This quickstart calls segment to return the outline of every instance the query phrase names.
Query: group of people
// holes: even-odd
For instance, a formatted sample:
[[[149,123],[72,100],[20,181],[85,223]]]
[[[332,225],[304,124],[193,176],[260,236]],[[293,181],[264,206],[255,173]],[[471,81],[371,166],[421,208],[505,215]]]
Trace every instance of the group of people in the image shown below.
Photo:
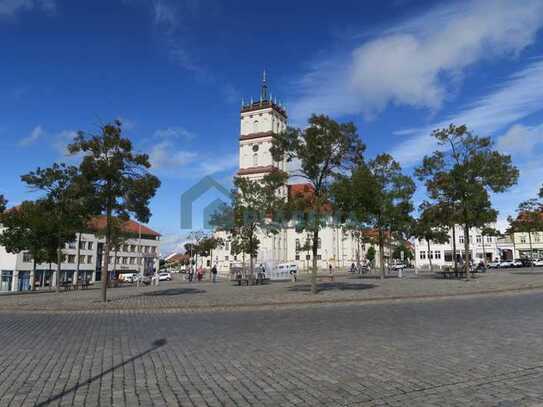
[[[194,276],[198,282],[202,281],[204,277],[205,271],[203,267],[197,268],[195,272],[194,267],[190,266],[186,273],[186,279],[190,282],[194,281]],[[217,268],[214,264],[210,271],[211,279],[214,284],[217,280],[217,272],[218,274]]]

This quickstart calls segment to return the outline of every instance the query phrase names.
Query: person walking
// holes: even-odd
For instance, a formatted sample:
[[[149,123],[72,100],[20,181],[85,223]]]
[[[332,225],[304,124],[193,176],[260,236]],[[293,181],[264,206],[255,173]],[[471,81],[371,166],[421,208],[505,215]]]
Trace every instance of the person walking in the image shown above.
[[[215,283],[216,283],[217,269],[216,265],[213,265],[212,269],[211,270],[212,278],[212,282]]]

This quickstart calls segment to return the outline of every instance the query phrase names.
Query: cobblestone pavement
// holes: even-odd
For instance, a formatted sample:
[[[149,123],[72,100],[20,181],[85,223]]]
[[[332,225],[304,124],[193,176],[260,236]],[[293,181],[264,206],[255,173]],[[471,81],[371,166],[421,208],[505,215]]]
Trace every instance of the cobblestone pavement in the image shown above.
[[[159,310],[69,313],[0,312],[0,406],[62,405],[113,406],[391,406],[543,406],[543,293],[511,295],[416,303],[353,305],[330,307],[253,311],[183,313]]]
[[[107,304],[101,303],[100,289],[94,289],[63,292],[58,294],[53,291],[12,295],[0,295],[0,310],[46,310],[135,309],[162,308],[199,310],[214,307],[232,307],[261,305],[272,306],[280,304],[309,304],[313,302],[343,302],[430,296],[458,295],[490,291],[533,288],[537,287],[543,291],[543,271],[516,270],[515,272],[507,271],[496,271],[478,275],[476,279],[468,282],[461,280],[447,280],[416,276],[412,273],[402,279],[392,278],[382,281],[375,276],[365,276],[361,278],[347,274],[339,275],[333,283],[320,280],[321,291],[318,296],[312,296],[307,275],[295,284],[290,282],[275,282],[262,286],[239,287],[225,281],[215,284],[209,282],[189,283],[180,279],[172,282],[162,282],[159,287],[126,287],[110,289],[107,294],[110,300]]]

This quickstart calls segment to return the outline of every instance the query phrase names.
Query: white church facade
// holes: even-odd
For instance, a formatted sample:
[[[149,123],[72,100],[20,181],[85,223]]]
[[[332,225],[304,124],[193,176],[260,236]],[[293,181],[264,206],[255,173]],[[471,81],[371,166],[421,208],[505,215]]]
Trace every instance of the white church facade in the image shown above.
[[[266,79],[264,74],[259,100],[242,103],[240,115],[239,158],[239,169],[236,176],[258,180],[270,172],[280,170],[288,173],[288,164],[284,161],[278,162],[274,161],[270,152],[273,135],[284,131],[288,124],[288,117],[286,108],[272,99],[269,93]],[[278,234],[259,236],[260,247],[255,264],[265,264],[271,267],[281,263],[296,263],[300,271],[309,270],[312,264],[312,252],[304,249],[307,241],[311,241],[310,232],[297,232],[293,225],[283,228]],[[351,232],[340,227],[331,226],[320,230],[319,236],[317,264],[319,268],[326,269],[331,265],[335,269],[344,269],[356,262],[357,252],[363,262],[369,245],[358,244],[357,239],[352,236]],[[231,267],[249,263],[249,258],[241,255],[233,256],[230,251],[230,243],[227,235],[217,232],[225,241],[225,246],[214,251],[207,264],[216,264],[221,274],[228,273]],[[311,187],[307,184],[287,184],[278,191],[280,197],[288,199],[298,194],[310,193]],[[378,266],[379,259],[376,260]]]

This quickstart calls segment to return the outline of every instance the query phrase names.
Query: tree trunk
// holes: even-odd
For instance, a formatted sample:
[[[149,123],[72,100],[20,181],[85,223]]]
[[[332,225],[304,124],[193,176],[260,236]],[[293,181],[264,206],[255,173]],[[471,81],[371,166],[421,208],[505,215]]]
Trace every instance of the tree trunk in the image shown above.
[[[431,251],[430,240],[426,239],[427,243],[428,253],[428,257],[430,269],[431,274],[433,272],[432,259]]]
[[[107,289],[109,282],[109,259],[111,239],[111,212],[112,211],[108,210],[106,216],[106,231],[105,252],[103,256],[102,281],[102,301],[107,303]]]
[[[379,244],[379,251],[380,265],[381,277],[380,275],[381,280],[385,280],[385,272],[384,251],[384,239],[383,232],[382,228],[379,228],[378,232]]]
[[[35,290],[35,285],[36,267],[36,261],[34,255],[33,258],[33,265],[32,270],[30,276],[30,290],[33,291]]]
[[[360,252],[361,248],[360,243],[360,236],[358,236],[357,239],[357,250],[356,254],[357,260],[357,265],[358,271],[360,268]]]
[[[483,253],[483,263],[485,270],[486,268],[486,256],[485,239],[485,235],[481,235],[482,239]]]
[[[59,244],[59,246],[57,249],[57,261],[56,280],[56,293],[60,292],[60,276],[61,272],[62,254],[62,249]]]
[[[312,254],[312,263],[311,286],[311,290],[313,294],[318,294],[317,277],[317,262],[318,244],[319,232],[318,228],[313,231]]]
[[[530,266],[533,270],[534,265],[533,264],[533,247],[532,240],[531,231],[528,232],[529,237],[530,255]]]
[[[80,269],[80,255],[81,237],[81,233],[79,233],[78,236],[77,248],[76,259],[76,268],[75,273],[73,279],[73,285],[76,286],[78,282]]]
[[[456,247],[456,239],[455,226],[457,225],[453,225],[452,227],[453,251],[453,255],[454,269],[456,275],[458,272],[457,250]]]
[[[465,258],[465,262],[464,267],[466,275],[466,279],[469,280],[470,278],[469,268],[470,264],[469,241],[470,243],[469,234],[469,227],[466,223],[464,226],[464,244]]]

